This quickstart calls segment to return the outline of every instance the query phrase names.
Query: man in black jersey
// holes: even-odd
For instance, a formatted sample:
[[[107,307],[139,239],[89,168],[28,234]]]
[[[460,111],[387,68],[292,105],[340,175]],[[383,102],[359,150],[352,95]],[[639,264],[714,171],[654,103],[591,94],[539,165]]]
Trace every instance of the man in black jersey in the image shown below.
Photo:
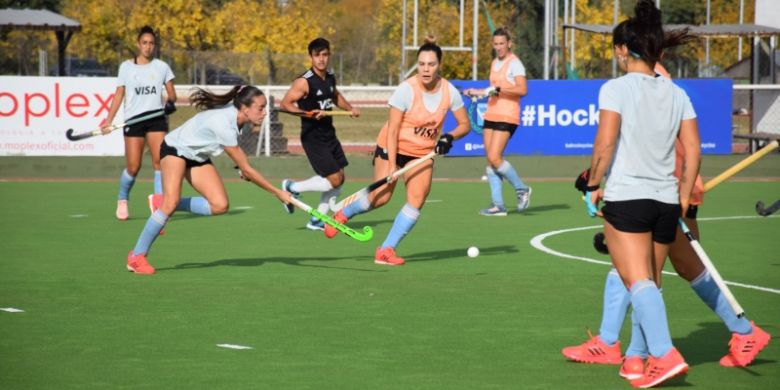
[[[301,117],[301,143],[312,167],[317,175],[305,180],[296,182],[286,179],[282,182],[282,188],[297,196],[301,192],[313,191],[322,192],[321,199],[317,209],[322,213],[328,213],[328,199],[339,196],[344,179],[344,169],[348,163],[333,126],[332,117],[323,115],[323,111],[331,111],[334,105],[351,113],[352,118],[360,116],[359,109],[353,107],[337,90],[335,77],[328,69],[330,54],[330,44],[325,38],[316,38],[308,44],[308,52],[313,66],[295,80],[281,102],[282,109],[292,112],[310,111],[314,113],[314,118]],[[322,221],[312,218],[305,226],[312,230],[324,230],[324,225]]]

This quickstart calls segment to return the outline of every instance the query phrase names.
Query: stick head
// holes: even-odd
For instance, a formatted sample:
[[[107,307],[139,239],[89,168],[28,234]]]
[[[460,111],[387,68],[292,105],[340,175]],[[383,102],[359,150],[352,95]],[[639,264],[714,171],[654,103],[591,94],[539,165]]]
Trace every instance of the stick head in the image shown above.
[[[76,141],[92,137],[93,133],[72,134],[74,133],[73,129],[68,129],[66,132],[66,138],[71,141]]]

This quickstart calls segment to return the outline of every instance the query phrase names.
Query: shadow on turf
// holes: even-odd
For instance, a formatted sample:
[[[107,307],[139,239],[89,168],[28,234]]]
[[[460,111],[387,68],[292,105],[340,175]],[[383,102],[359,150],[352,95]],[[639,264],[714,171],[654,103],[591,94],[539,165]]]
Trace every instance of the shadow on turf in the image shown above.
[[[463,248],[417,253],[413,253],[403,256],[405,259],[413,262],[422,261],[441,260],[457,258],[467,258],[467,248]],[[502,246],[486,247],[479,248],[479,257],[503,254],[516,253],[520,251],[515,246],[507,245]]]
[[[694,331],[682,338],[675,338],[673,342],[684,357],[689,366],[693,367],[701,364],[710,363],[719,364],[719,359],[728,353],[728,344],[731,334],[722,322],[704,322],[698,324],[700,328]],[[774,363],[774,360],[761,359],[761,352],[757,357],[748,367],[738,368],[753,375],[760,375],[749,369],[751,366]]]
[[[537,212],[542,212],[554,210],[560,210],[571,209],[571,206],[567,204],[551,204],[549,205],[536,206],[528,207],[527,209],[520,211],[515,211],[516,213],[523,214],[529,214],[533,215]]]
[[[258,258],[244,258],[224,259],[206,263],[185,263],[179,264],[173,267],[161,268],[155,269],[158,271],[166,271],[196,269],[224,266],[247,267],[252,267],[261,266],[267,263],[282,263],[287,265],[307,267],[350,270],[368,272],[385,272],[388,270],[382,270],[366,269],[346,267],[339,267],[308,264],[302,263],[306,261],[323,261],[352,259],[355,260],[366,260],[368,256],[352,257],[333,257],[316,256],[312,257],[280,257]]]

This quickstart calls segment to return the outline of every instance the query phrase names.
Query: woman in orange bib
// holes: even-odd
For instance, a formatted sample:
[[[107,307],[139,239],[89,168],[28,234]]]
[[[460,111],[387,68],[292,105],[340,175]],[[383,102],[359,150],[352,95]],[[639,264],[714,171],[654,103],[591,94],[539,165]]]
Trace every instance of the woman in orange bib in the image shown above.
[[[378,135],[374,161],[374,180],[387,177],[410,162],[435,150],[441,156],[450,150],[453,141],[466,135],[470,129],[470,123],[460,94],[448,81],[439,75],[442,53],[440,47],[429,42],[422,45],[418,51],[418,73],[401,83],[395,90],[388,103],[390,107],[389,119]],[[376,251],[374,263],[386,265],[404,265],[404,259],[396,255],[395,249],[403,237],[409,233],[417,221],[431,186],[434,160],[430,160],[404,173],[403,178],[406,188],[406,203],[398,214],[386,239]],[[338,221],[344,223],[354,216],[382,206],[390,200],[397,183],[392,181],[366,197],[347,205],[333,216]],[[455,129],[443,135],[443,124],[447,111],[452,111],[457,122]],[[331,239],[338,231],[326,224],[325,235]]]
[[[507,216],[507,210],[504,204],[502,192],[502,180],[506,179],[515,189],[518,212],[526,209],[530,203],[531,188],[525,185],[511,164],[503,158],[505,147],[519,125],[520,105],[520,98],[527,94],[527,86],[524,67],[521,61],[511,52],[512,42],[507,28],[503,27],[493,31],[492,45],[496,56],[491,65],[489,78],[491,86],[483,90],[475,89],[466,89],[463,93],[469,96],[489,96],[487,110],[484,116],[484,143],[488,164],[486,172],[491,191],[492,204],[479,213],[488,216]]]

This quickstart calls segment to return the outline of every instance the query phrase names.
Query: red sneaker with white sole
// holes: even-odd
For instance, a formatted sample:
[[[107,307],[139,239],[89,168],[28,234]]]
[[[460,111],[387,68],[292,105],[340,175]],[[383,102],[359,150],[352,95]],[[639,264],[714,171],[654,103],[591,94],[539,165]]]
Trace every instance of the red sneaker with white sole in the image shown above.
[[[325,224],[324,229],[324,233],[327,238],[332,238],[340,232],[334,227],[326,223]],[[345,224],[349,219],[343,214],[340,209],[333,217],[333,219],[342,224]]]
[[[750,364],[761,350],[768,344],[771,339],[771,335],[766,332],[751,321],[752,331],[749,335],[742,335],[734,333],[729,343],[730,349],[727,355],[720,359],[720,364],[725,367],[744,367]]]
[[[639,356],[626,356],[620,369],[619,374],[622,377],[628,380],[633,380],[641,378],[644,372],[645,362],[643,358]]]
[[[127,263],[127,267],[128,271],[140,274],[154,274],[155,270],[148,262],[146,258],[145,254],[133,255],[132,249],[128,254]]]
[[[603,342],[599,336],[593,336],[589,328],[587,332],[590,338],[585,343],[575,346],[567,347],[563,348],[562,353],[565,357],[573,361],[594,364],[605,364],[614,365],[621,364],[622,358],[620,343],[618,340],[614,345],[610,346]]]
[[[664,356],[657,358],[649,355],[642,377],[631,381],[631,386],[639,388],[647,388],[656,386],[674,377],[686,373],[689,367],[682,356],[673,346]]]
[[[375,263],[382,265],[389,265],[396,266],[405,264],[405,260],[402,258],[396,255],[394,248],[390,247],[386,247],[382,248],[377,248],[375,256]]]

